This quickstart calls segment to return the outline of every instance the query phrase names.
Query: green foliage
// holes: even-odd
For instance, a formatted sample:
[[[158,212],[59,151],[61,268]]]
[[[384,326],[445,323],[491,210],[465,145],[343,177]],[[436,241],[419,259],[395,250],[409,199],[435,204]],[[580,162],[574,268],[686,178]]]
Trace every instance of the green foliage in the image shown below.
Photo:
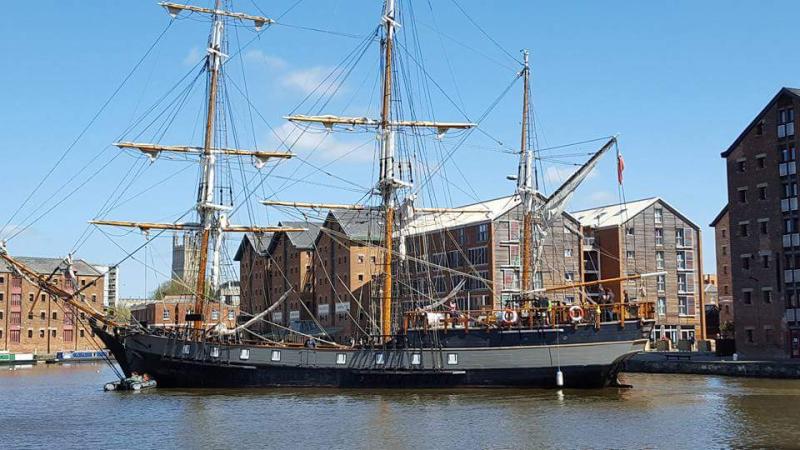
[[[735,324],[731,321],[727,321],[720,325],[720,333],[725,337],[732,337],[734,333],[735,329]]]
[[[180,281],[170,279],[160,284],[155,290],[152,295],[152,298],[156,300],[162,300],[164,297],[174,295],[193,295],[193,290]]]
[[[108,314],[111,319],[117,322],[122,323],[126,323],[130,322],[131,314],[130,308],[126,306],[122,305],[118,305],[115,307],[110,309]]]

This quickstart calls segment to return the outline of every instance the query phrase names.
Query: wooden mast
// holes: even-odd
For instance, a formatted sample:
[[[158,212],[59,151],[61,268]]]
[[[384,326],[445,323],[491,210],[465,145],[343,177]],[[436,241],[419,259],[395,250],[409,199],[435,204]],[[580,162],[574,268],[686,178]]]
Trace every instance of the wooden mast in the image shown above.
[[[524,209],[523,222],[522,259],[522,289],[523,293],[533,288],[531,281],[532,276],[531,272],[533,264],[533,212],[534,192],[532,184],[532,156],[528,145],[529,91],[529,64],[528,59],[529,51],[523,50],[524,64],[522,72],[524,89],[523,96],[523,104],[521,128],[521,140],[520,163],[518,178],[518,189]]]
[[[214,121],[216,110],[216,102],[219,73],[221,62],[221,47],[223,28],[223,23],[220,17],[216,12],[221,9],[221,0],[216,0],[215,5],[214,19],[211,34],[211,40],[207,58],[207,66],[209,73],[209,86],[202,162],[203,168],[203,177],[197,207],[202,228],[196,285],[193,328],[198,333],[202,332],[204,322],[203,315],[206,292],[206,270],[208,254],[209,241],[211,237],[211,230],[215,217],[215,211],[211,207],[214,195],[215,155],[212,150],[214,135]],[[216,239],[220,238],[217,233]]]
[[[381,136],[381,157],[380,162],[381,172],[380,189],[385,212],[384,235],[384,273],[381,307],[382,328],[381,333],[384,339],[389,339],[392,329],[392,267],[393,229],[395,210],[394,196],[396,184],[394,177],[394,130],[390,124],[391,114],[392,66],[393,39],[394,35],[394,0],[386,0],[383,20],[385,25],[386,34],[384,45],[384,72],[382,105],[379,132]]]
[[[393,120],[391,112],[392,103],[394,35],[397,24],[395,20],[395,0],[385,0],[384,6],[383,25],[385,29],[385,36],[381,43],[382,47],[383,77],[381,103],[381,115],[379,119],[325,115],[291,115],[286,117],[289,121],[321,124],[330,130],[336,125],[340,125],[377,127],[380,150],[380,178],[375,190],[381,195],[381,208],[384,212],[384,257],[383,264],[384,274],[381,298],[381,326],[380,332],[384,339],[388,339],[392,333],[392,262],[394,223],[397,210],[395,196],[397,189],[401,187],[411,187],[411,184],[395,177],[394,169],[395,147],[395,129],[408,127],[412,128],[421,127],[434,129],[439,137],[451,129],[468,129],[477,125],[472,123],[447,122],[412,120]],[[263,204],[278,206],[311,207],[319,207],[324,204],[314,204],[294,202],[282,202],[265,200]],[[351,205],[342,209],[367,210],[373,209],[360,205]],[[427,212],[449,212],[448,208],[427,208]]]

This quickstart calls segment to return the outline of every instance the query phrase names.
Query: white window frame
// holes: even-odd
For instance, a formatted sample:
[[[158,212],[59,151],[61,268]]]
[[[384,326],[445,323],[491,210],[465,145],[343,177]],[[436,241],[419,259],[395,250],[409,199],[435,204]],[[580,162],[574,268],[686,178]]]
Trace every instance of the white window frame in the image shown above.
[[[414,365],[421,365],[422,360],[422,356],[421,353],[412,353],[411,358],[411,364]]]
[[[341,365],[342,365],[346,364],[347,356],[345,353],[338,353],[337,356],[336,360],[336,364]]]
[[[282,361],[281,360],[281,351],[279,350],[272,350],[271,355],[271,361],[276,362]]]
[[[458,363],[458,354],[456,353],[448,353],[447,364],[450,365],[457,365]]]
[[[250,356],[250,350],[246,348],[241,348],[243,349],[240,349],[239,359],[242,360],[249,360]]]
[[[219,347],[212,347],[210,352],[210,356],[213,358],[218,358],[219,356]]]
[[[660,296],[658,297],[657,298],[657,303],[656,305],[657,315],[661,316],[665,316],[666,315],[667,305],[667,300],[665,296]],[[663,304],[663,309],[662,307]]]
[[[190,353],[190,345],[188,344],[184,344],[182,348],[182,354],[187,355]]]
[[[385,363],[385,358],[384,353],[376,353],[375,356],[375,364],[378,365],[384,365]]]

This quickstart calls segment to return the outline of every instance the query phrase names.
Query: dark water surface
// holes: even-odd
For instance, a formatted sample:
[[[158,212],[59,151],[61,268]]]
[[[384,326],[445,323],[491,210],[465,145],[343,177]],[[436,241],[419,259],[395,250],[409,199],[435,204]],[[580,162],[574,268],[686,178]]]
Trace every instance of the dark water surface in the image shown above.
[[[0,447],[7,448],[275,448],[373,448],[377,449],[472,448],[692,448],[760,447],[800,448],[800,380],[768,380],[678,375],[623,374],[622,381],[634,385],[633,389],[576,390],[489,390],[419,391],[299,389],[223,390],[155,390],[139,393],[104,393],[101,385],[114,377],[104,365],[81,364],[70,366],[38,366],[14,370],[0,366]]]

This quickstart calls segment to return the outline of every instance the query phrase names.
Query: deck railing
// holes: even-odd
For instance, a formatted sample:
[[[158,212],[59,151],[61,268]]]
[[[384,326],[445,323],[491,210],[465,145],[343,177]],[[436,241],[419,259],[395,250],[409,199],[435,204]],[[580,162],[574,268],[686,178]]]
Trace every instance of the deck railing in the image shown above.
[[[626,303],[569,305],[553,305],[549,307],[509,308],[498,310],[458,311],[426,311],[422,310],[412,311],[404,314],[403,329],[463,329],[487,327],[512,328],[530,328],[571,326],[591,324],[599,328],[601,323],[616,322],[623,326],[626,320],[650,320],[655,318],[655,303],[648,301],[638,301]]]

